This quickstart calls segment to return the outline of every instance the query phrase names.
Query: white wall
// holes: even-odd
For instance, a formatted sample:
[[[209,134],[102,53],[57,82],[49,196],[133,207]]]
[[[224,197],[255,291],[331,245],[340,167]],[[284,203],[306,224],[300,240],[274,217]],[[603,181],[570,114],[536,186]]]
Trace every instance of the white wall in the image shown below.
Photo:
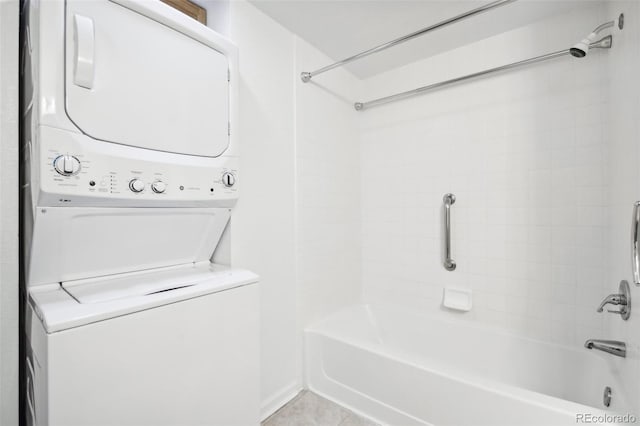
[[[360,81],[342,68],[320,76],[305,85],[298,77],[300,72],[318,68],[333,61],[299,38],[296,44],[296,123],[297,263],[298,303],[300,328],[342,307],[359,301],[361,292],[360,178],[360,155],[357,122],[358,114],[351,104],[360,86]]]
[[[207,26],[211,28],[215,31],[229,38],[230,28],[230,0],[200,0],[196,3],[207,10]]]
[[[595,312],[598,303],[613,286],[607,281],[605,240],[607,223],[606,198],[608,189],[609,153],[605,136],[607,103],[606,68],[610,52],[592,51],[586,59],[563,58],[375,108],[362,113],[362,165],[363,273],[365,299],[370,302],[389,302],[439,315],[483,323],[526,336],[581,347],[586,338],[604,335],[604,315]],[[366,100],[565,48],[572,45],[605,20],[603,3],[585,3],[584,9],[536,23],[389,72],[367,80],[364,92]],[[442,267],[442,196],[450,191],[458,197],[453,209],[453,255],[459,267],[452,273]],[[447,287],[472,289],[474,306],[471,312],[457,315],[441,307],[443,289]]]
[[[253,270],[261,276],[261,381],[263,411],[270,411],[273,406],[296,393],[300,385],[297,331],[295,265],[295,191],[294,98],[294,39],[292,35],[246,2],[232,2],[230,10],[230,38],[238,45],[240,54],[240,112],[241,176],[240,180],[241,196],[232,218],[231,239],[233,264]]]
[[[233,264],[253,270],[261,276],[261,372],[262,414],[264,418],[293,397],[302,387],[302,328],[310,321],[357,300],[360,296],[359,181],[357,130],[354,110],[337,93],[355,92],[358,81],[345,71],[336,73],[321,84],[303,86],[298,76],[302,68],[330,61],[314,48],[296,37],[246,1],[230,2],[229,37],[238,45],[240,53],[240,92],[241,196],[232,218],[231,243]],[[210,12],[220,7],[208,2]]]
[[[19,329],[18,306],[19,301],[18,296],[19,287],[18,280],[18,166],[19,162],[18,153],[18,42],[19,4],[17,0],[1,0],[0,5],[0,425],[18,425],[18,335]]]
[[[632,311],[630,319],[626,322],[614,315],[606,315],[606,337],[627,342],[629,354],[626,360],[610,360],[611,368],[620,381],[612,386],[618,396],[633,396],[629,401],[623,401],[636,413],[640,412],[640,364],[638,360],[640,352],[640,312],[635,310],[634,303],[640,296],[639,288],[632,283],[632,277],[630,259],[630,223],[633,202],[640,200],[640,95],[640,83],[638,79],[638,71],[640,67],[640,4],[636,1],[613,1],[608,4],[609,16],[616,16],[623,11],[625,15],[625,29],[616,36],[614,47],[609,53],[607,61],[608,80],[607,107],[605,114],[608,124],[606,133],[609,150],[607,178],[609,182],[609,190],[606,197],[607,211],[607,237],[605,241],[608,263],[604,295],[617,292],[619,280],[627,279],[631,285],[632,303]],[[614,404],[618,403],[614,397]]]

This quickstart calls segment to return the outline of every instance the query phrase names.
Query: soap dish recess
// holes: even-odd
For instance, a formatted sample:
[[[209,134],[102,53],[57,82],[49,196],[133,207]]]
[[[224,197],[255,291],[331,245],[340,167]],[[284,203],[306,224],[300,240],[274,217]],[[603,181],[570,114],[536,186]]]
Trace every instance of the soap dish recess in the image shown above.
[[[445,288],[443,298],[443,305],[447,308],[459,311],[470,311],[472,307],[472,290],[449,288]]]

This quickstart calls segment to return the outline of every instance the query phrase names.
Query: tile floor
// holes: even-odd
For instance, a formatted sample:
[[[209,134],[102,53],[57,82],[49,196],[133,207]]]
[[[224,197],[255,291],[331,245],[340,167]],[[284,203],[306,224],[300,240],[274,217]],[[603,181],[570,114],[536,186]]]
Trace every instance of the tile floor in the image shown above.
[[[345,408],[317,395],[310,391],[305,390],[300,393],[288,403],[277,411],[263,422],[261,426],[379,426],[374,423],[366,419],[359,416]]]

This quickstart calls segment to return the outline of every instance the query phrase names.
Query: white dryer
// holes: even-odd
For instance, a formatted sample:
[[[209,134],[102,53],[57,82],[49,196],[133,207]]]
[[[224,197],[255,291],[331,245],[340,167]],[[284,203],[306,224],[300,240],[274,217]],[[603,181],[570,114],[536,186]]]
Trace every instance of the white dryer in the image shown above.
[[[257,276],[249,271],[209,262],[215,250],[229,251],[228,228],[240,181],[235,133],[236,117],[237,50],[231,42],[157,0],[30,0],[25,3],[24,89],[24,242],[25,252],[28,424],[42,425],[251,425],[259,422],[259,318]]]

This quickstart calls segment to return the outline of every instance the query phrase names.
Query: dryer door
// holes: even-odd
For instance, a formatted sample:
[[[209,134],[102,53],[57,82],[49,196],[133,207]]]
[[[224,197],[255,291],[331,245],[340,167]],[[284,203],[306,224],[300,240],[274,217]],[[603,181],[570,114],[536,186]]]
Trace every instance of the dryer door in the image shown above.
[[[80,130],[94,139],[162,151],[202,156],[215,157],[223,153],[229,145],[229,90],[227,58],[217,50],[180,32],[180,25],[169,26],[119,4],[105,0],[84,1],[80,0],[68,0],[66,4],[65,67],[67,114]],[[201,25],[193,20],[192,25]]]

